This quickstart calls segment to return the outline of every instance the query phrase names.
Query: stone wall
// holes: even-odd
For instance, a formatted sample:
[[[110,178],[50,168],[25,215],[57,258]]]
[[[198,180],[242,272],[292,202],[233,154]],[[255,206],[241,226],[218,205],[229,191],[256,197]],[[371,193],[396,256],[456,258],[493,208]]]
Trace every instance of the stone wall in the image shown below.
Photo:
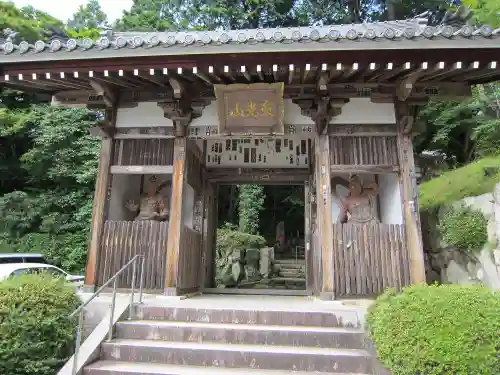
[[[484,245],[482,249],[478,249],[474,259],[468,259],[456,250],[448,246],[440,240],[436,226],[439,220],[439,213],[430,214],[426,213],[422,215],[424,242],[426,256],[427,276],[428,282],[439,281],[445,283],[472,284],[481,282],[494,289],[500,289],[500,182],[495,188],[493,192],[473,197],[467,197],[455,204],[462,205],[481,212],[487,220],[488,241]]]

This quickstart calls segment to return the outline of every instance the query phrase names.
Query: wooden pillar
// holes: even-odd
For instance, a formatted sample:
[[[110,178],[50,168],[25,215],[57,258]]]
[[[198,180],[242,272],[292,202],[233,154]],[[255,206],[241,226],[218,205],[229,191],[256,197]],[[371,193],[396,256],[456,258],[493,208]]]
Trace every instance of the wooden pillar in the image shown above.
[[[216,230],[216,225],[217,217],[216,219],[215,192],[216,190],[212,183],[204,180],[204,212],[203,245],[202,283],[201,286],[207,288],[213,287],[214,279],[214,265],[215,259],[214,242]]]
[[[92,216],[90,239],[88,248],[87,263],[85,275],[85,291],[93,291],[97,284],[98,257],[101,250],[101,240],[105,217],[106,203],[108,186],[111,178],[109,173],[112,154],[113,140],[109,138],[102,139],[98,170],[95,187]]]
[[[183,198],[186,162],[186,137],[177,137],[174,142],[174,156],[172,182],[170,211],[169,226],[167,245],[167,262],[164,291],[165,295],[178,295],[177,282],[179,266],[179,249],[181,244],[181,240],[183,220],[182,213],[183,215]]]
[[[409,253],[410,271],[411,283],[416,284],[421,283],[426,281],[422,238],[419,213],[418,194],[418,189],[416,181],[416,175],[412,142],[412,137],[406,126],[408,122],[408,108],[407,104],[400,102],[395,103],[396,118],[398,123],[398,133],[397,140],[400,169],[400,184],[403,207],[403,216],[406,233],[406,245]]]
[[[317,212],[317,218],[319,233],[319,246],[321,251],[322,269],[322,275],[320,295],[321,299],[334,300],[334,284],[333,251],[333,229],[332,214],[331,191],[330,147],[328,135],[321,134],[316,136],[315,145],[315,165]]]

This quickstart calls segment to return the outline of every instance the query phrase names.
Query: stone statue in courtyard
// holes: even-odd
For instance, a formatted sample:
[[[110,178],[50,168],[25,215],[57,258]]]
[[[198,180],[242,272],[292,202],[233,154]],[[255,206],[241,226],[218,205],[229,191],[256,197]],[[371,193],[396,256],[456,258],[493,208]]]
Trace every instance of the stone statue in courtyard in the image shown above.
[[[145,220],[166,221],[168,220],[168,209],[164,199],[159,192],[165,187],[165,182],[161,183],[158,183],[156,176],[152,176],[149,181],[146,191],[141,196],[139,204],[132,200],[127,201],[125,205],[127,209],[136,214],[135,221]]]
[[[377,215],[376,205],[374,201],[380,189],[375,181],[364,187],[358,176],[355,175],[350,177],[348,186],[349,192],[347,197],[339,197],[340,205],[340,213],[338,218],[338,222],[343,223],[351,222],[367,224],[368,223],[379,222]],[[336,188],[336,184],[334,182],[334,192]]]

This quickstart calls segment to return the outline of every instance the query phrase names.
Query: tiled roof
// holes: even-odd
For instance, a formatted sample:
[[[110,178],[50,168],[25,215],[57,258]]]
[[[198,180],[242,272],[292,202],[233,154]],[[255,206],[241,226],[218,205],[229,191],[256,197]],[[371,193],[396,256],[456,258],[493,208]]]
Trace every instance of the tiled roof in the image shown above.
[[[178,54],[217,53],[217,49],[207,49],[208,46],[226,46],[224,52],[238,52],[242,45],[250,46],[267,45],[271,48],[280,44],[295,44],[299,50],[301,45],[323,44],[326,50],[344,48],[348,43],[371,42],[425,41],[429,43],[433,40],[468,40],[500,39],[500,29],[494,29],[487,25],[476,27],[468,24],[461,26],[444,25],[435,27],[423,25],[417,19],[413,20],[311,27],[255,29],[224,31],[152,32],[150,33],[105,31],[99,40],[86,39],[80,40],[54,37],[49,41],[40,40],[32,44],[25,41],[17,43],[10,40],[0,41],[0,50],[6,55],[33,55],[32,59],[41,53],[54,53],[53,59],[70,58],[68,52],[81,52],[83,59],[91,50],[95,58],[116,55],[109,51],[131,49],[147,51],[156,48],[165,48],[163,54],[169,54],[168,49],[172,47],[183,48]],[[0,62],[5,59],[0,56]],[[337,43],[338,47],[331,45]],[[228,50],[228,46],[234,46]]]

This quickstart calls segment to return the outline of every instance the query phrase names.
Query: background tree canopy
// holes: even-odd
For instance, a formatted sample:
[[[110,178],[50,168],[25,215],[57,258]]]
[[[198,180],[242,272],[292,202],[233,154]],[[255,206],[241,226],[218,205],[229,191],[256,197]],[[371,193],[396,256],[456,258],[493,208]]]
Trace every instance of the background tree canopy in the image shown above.
[[[71,271],[80,271],[84,267],[91,212],[91,205],[100,141],[89,136],[87,131],[95,124],[96,114],[83,109],[56,109],[40,103],[40,99],[28,93],[21,93],[4,88],[0,94],[0,251],[38,251],[44,253],[51,261]],[[124,31],[142,31],[192,29],[207,30],[231,28],[281,27],[305,25],[378,21],[410,18],[428,10],[437,14],[460,4],[453,0],[248,0],[134,0],[133,6],[116,21],[113,28]],[[465,100],[437,98],[422,110],[420,121],[424,128],[416,139],[415,147],[418,152],[429,150],[445,156],[450,167],[462,165],[485,155],[496,153],[500,145],[500,91],[498,83],[475,87],[473,96]],[[80,7],[70,20],[64,22],[31,7],[18,8],[10,2],[0,1],[0,29],[9,28],[19,32],[17,37],[32,41],[48,37],[56,30],[61,30],[73,37],[98,37],[100,31],[109,24],[97,0],[90,0],[87,5]],[[463,0],[474,9],[474,20],[500,26],[500,0]],[[260,206],[243,205],[237,210],[238,195],[234,188],[230,196],[236,201],[228,206],[241,217],[255,217],[257,212],[270,212],[264,196],[257,200]],[[240,211],[247,206],[251,213]],[[258,228],[258,223],[252,222],[253,228]]]

